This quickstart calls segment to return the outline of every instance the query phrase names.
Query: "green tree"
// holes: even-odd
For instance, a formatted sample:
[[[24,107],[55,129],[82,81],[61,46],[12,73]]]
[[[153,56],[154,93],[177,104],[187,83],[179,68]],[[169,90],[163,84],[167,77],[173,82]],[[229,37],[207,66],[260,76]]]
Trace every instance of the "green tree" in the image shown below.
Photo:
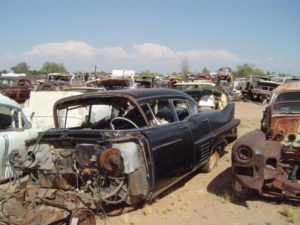
[[[54,62],[51,62],[45,61],[41,69],[41,72],[45,74],[59,72],[66,72],[66,70],[63,64],[59,64]]]
[[[202,70],[202,73],[210,73],[210,72],[205,66]]]
[[[36,76],[41,74],[42,73],[38,70],[29,70],[26,74],[29,76]]]
[[[29,69],[29,66],[24,62],[20,62],[22,63],[19,63],[16,65],[12,67],[11,66],[11,70],[15,73],[27,73]]]
[[[266,75],[264,71],[260,69],[256,68],[255,67],[254,65],[250,64],[242,64],[244,65],[237,66],[237,71],[234,71],[233,74],[234,77],[245,77],[249,75],[253,75],[264,76]]]
[[[4,69],[5,70],[1,70],[0,73],[0,74],[4,74],[8,73],[8,71]]]
[[[151,78],[156,77],[157,74],[148,70],[144,71],[142,71],[139,73],[139,77],[144,78]]]

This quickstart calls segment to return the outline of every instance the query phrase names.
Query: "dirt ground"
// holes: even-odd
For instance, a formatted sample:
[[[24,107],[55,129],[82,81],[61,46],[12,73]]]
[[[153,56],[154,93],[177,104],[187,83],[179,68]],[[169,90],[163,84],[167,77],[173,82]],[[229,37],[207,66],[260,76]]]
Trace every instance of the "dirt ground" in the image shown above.
[[[119,216],[109,217],[106,222],[107,225],[166,225],[164,224],[173,225],[218,225],[222,224],[235,225],[283,225],[300,224],[300,207],[286,201],[278,200],[274,200],[258,197],[243,203],[234,203],[232,194],[231,161],[230,157],[231,153],[231,145],[226,148],[226,153],[220,160],[216,169],[209,173],[196,173],[170,190],[155,201],[147,204],[136,210],[123,214]],[[236,107],[235,116],[242,120],[238,130],[240,136],[252,130],[260,128],[260,120],[265,106],[252,103],[236,102]],[[103,220],[98,219],[97,225],[105,224]]]

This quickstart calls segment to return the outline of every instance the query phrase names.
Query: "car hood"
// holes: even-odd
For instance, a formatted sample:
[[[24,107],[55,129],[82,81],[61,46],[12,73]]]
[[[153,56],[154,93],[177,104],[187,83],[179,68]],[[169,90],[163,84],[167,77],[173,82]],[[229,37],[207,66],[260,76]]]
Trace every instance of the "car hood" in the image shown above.
[[[297,115],[293,114],[275,114],[277,115],[273,115],[271,119],[272,120],[271,124],[273,132],[276,131],[283,132],[283,133],[285,137],[290,134],[298,134],[300,131],[300,116],[298,113]]]

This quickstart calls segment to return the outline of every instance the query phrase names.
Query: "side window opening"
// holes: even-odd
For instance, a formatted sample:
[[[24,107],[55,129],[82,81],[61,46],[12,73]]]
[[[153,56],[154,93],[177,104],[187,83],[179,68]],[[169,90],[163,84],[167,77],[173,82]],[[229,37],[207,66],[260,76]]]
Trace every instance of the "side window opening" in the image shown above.
[[[168,100],[169,99],[152,99],[145,102],[141,103],[141,106],[144,113],[146,117],[149,122],[150,126],[156,126],[166,124],[172,122],[174,122],[173,111],[172,113],[172,108]]]
[[[7,114],[0,112],[0,130],[5,130],[11,128],[12,122],[12,118],[10,114]]]
[[[154,108],[155,116],[159,124],[164,124],[174,122],[174,119],[171,106],[168,100],[166,99],[159,99],[158,101],[157,99],[155,106],[154,104]]]
[[[173,102],[175,108],[176,114],[176,115],[179,121],[181,121],[188,117],[190,113],[189,112],[189,107],[187,102],[183,100],[176,100],[174,101]]]
[[[6,106],[0,106],[0,130],[15,129],[21,129],[25,127],[26,127],[26,122],[21,111],[15,108],[11,108]]]

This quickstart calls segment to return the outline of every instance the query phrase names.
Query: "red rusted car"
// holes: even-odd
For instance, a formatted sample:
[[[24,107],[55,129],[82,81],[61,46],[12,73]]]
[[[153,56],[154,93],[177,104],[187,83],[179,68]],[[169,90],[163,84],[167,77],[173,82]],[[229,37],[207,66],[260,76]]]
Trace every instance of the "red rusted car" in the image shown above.
[[[256,130],[246,134],[238,139],[233,146],[232,157],[232,166],[235,179],[235,191],[245,197],[249,190],[254,190],[260,194],[285,197],[292,199],[300,200],[300,82],[295,82],[280,86],[274,90],[269,104],[264,111],[261,123],[261,130]]]
[[[18,102],[21,103],[25,102],[30,96],[31,91],[37,83],[36,79],[33,77],[25,76],[22,76],[18,77],[0,77],[0,90],[2,94],[8,96],[8,97],[13,99]]]

